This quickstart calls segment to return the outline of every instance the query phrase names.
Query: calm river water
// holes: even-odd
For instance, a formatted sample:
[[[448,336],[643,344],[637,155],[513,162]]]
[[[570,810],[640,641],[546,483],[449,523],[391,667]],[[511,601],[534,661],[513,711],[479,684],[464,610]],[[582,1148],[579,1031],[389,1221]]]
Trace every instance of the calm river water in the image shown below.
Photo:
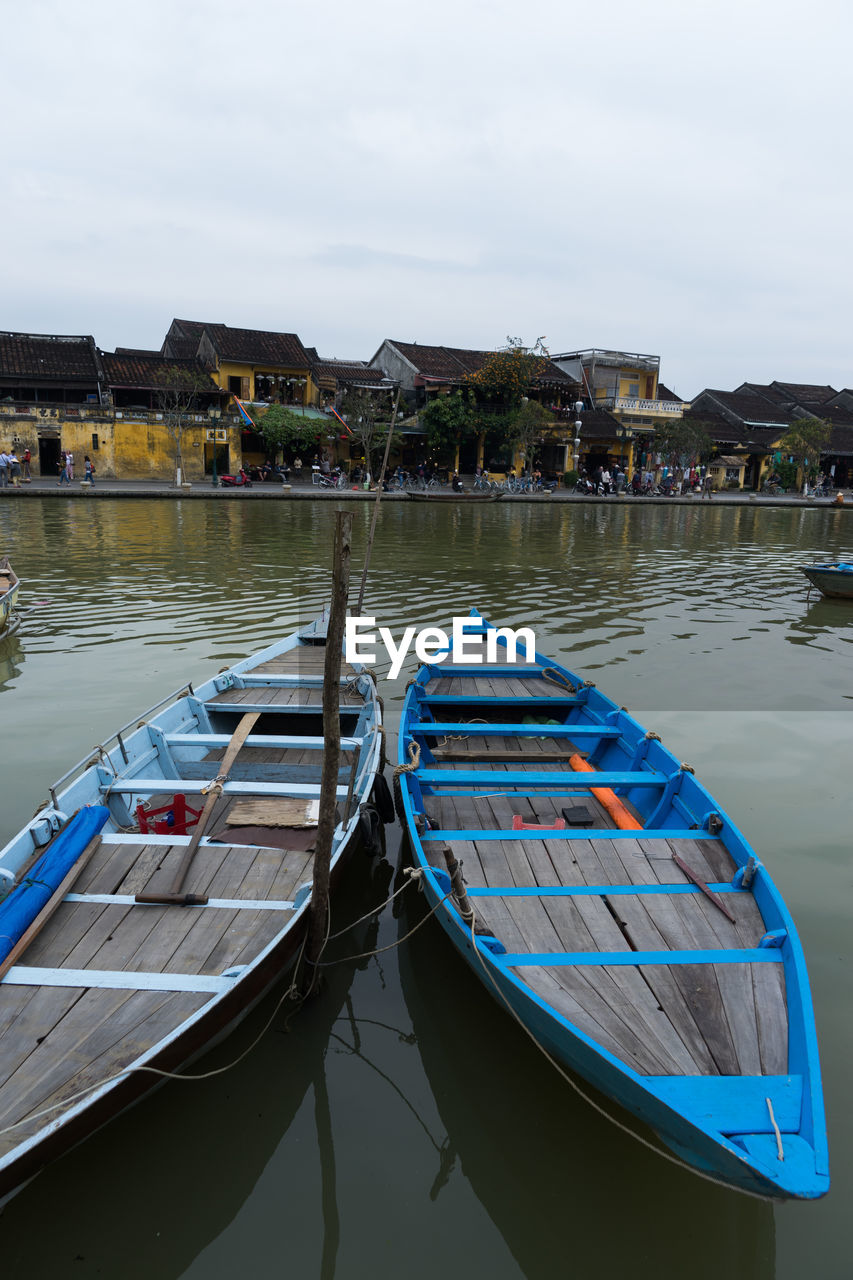
[[[853,515],[839,510],[647,506],[388,505],[381,516],[365,609],[397,634],[407,624],[444,624],[474,603],[496,623],[533,626],[542,649],[596,682],[690,762],[765,858],[795,915],[809,960],[825,1076],[833,1189],[823,1203],[772,1207],[707,1184],[659,1159],[584,1106],[466,971],[432,920],[404,944],[365,961],[346,957],[396,943],[421,917],[414,895],[339,941],[324,995],[288,1023],[283,1016],[234,1070],[205,1082],[171,1084],[41,1175],[2,1211],[4,1274],[11,1277],[339,1277],[590,1277],[839,1280],[850,1275],[851,1109],[846,1089],[851,1058],[850,762],[853,757],[853,605],[808,599],[798,566],[815,558],[852,557]],[[29,610],[19,635],[0,643],[0,846],[31,815],[52,781],[115,729],[174,689],[266,644],[318,612],[328,592],[333,508],[328,504],[79,500],[0,503],[0,542],[23,581],[20,604]],[[384,860],[358,854],[333,913],[336,930],[382,901],[399,881],[400,832],[390,828]],[[196,1069],[210,1069],[238,1058],[274,1012],[275,997]],[[392,732],[413,661],[395,683],[380,681]],[[361,505],[354,511],[358,562],[371,516]]]

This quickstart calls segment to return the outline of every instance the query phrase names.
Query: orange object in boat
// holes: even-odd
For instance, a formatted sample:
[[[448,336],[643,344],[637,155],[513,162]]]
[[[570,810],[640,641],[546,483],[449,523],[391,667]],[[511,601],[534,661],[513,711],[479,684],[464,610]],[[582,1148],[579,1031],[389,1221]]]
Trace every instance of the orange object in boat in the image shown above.
[[[625,830],[642,830],[642,824],[630,812],[623,802],[612,789],[600,787],[590,787],[591,793],[602,805],[615,822],[617,828]],[[569,764],[574,771],[596,773],[595,767],[591,765],[578,753],[574,753],[569,758]]]

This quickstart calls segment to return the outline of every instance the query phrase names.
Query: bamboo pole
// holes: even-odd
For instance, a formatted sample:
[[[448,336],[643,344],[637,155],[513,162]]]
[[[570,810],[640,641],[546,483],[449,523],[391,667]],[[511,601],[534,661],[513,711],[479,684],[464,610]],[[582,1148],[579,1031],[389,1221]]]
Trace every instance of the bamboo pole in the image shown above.
[[[361,615],[372,548],[383,488],[392,437],[397,414],[401,391],[399,385],[393,406],[384,455],[377,487],[377,494],[367,543],[356,612],[357,616]]]
[[[337,511],[336,518],[332,589],[325,650],[323,694],[323,727],[324,749],[319,806],[319,815],[314,858],[313,881],[306,948],[306,996],[313,992],[317,979],[316,965],[323,948],[327,921],[332,843],[336,822],[336,795],[340,756],[340,673],[349,583],[353,513]]]

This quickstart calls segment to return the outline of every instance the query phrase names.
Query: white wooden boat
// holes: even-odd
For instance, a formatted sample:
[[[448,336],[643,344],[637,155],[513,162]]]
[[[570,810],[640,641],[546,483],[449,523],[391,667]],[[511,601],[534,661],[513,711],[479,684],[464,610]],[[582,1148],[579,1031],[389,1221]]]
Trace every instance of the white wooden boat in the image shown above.
[[[174,1072],[240,1020],[286,970],[304,935],[311,898],[312,866],[323,753],[322,698],[324,649],[319,632],[292,636],[195,688],[190,685],[140,717],[50,789],[50,802],[0,852],[0,999],[0,1200],[43,1166],[161,1082],[147,1067]],[[344,663],[341,678],[341,756],[331,868],[333,884],[359,832],[361,814],[373,791],[381,759],[381,712],[372,679]]]

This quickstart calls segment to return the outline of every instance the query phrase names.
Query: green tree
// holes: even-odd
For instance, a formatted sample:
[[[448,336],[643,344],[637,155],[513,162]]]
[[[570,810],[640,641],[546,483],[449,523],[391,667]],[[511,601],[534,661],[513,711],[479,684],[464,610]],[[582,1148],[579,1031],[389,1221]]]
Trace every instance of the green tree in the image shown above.
[[[828,444],[831,434],[831,428],[828,423],[814,416],[796,420],[780,439],[778,447],[783,458],[792,458],[797,467],[802,467],[804,478],[814,481],[819,471],[821,454]]]
[[[175,486],[180,487],[183,477],[182,443],[185,431],[190,425],[194,425],[199,409],[199,399],[202,394],[215,389],[211,379],[202,369],[175,365],[166,369],[164,383],[155,395],[155,404],[162,415],[165,427],[173,441],[175,450]]]
[[[509,440],[517,451],[522,455],[522,468],[531,471],[534,459],[535,444],[541,439],[551,422],[551,414],[539,403],[525,398],[518,409],[508,421],[507,432]]]
[[[520,339],[508,338],[507,347],[488,354],[481,367],[467,376],[464,383],[474,391],[478,401],[495,402],[508,407],[519,407],[535,381],[544,371],[549,361],[549,354],[540,337],[530,350],[522,344]]]
[[[389,428],[389,422],[395,401],[393,392],[389,389],[376,390],[363,388],[350,388],[343,397],[341,411],[353,438],[361,448],[369,470],[374,478],[379,476]],[[392,447],[398,442],[392,439]]]
[[[454,454],[459,444],[475,432],[477,419],[472,393],[468,390],[460,390],[447,395],[437,395],[430,400],[419,416],[420,423],[426,428],[429,450],[447,460],[447,455]]]
[[[256,421],[258,430],[265,440],[273,460],[283,449],[298,454],[304,453],[310,456],[316,449],[316,440],[320,419],[308,418],[280,404],[272,404]]]
[[[713,451],[713,443],[707,424],[701,420],[682,417],[655,427],[654,448],[671,468],[687,469],[709,459]]]

